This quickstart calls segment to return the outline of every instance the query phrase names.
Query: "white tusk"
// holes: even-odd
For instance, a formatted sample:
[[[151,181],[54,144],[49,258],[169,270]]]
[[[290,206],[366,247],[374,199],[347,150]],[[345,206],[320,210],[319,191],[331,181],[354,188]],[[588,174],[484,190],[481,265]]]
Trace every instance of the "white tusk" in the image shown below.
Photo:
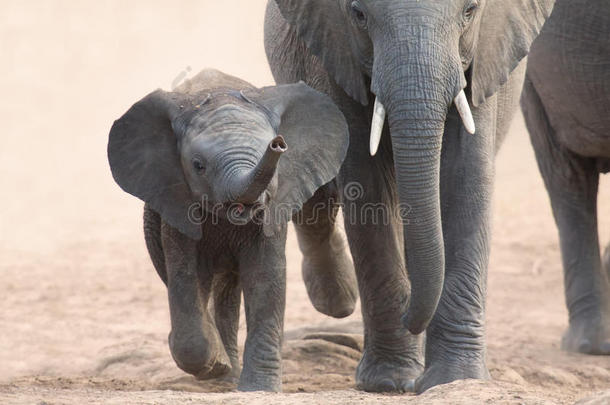
[[[376,98],[375,102],[371,127],[370,142],[370,155],[375,156],[378,150],[381,138],[386,116],[386,112],[385,108],[381,102]]]
[[[468,103],[464,90],[461,90],[457,97],[455,98],[454,102],[456,106],[465,128],[470,134],[474,134],[476,129],[474,121],[471,110]]]

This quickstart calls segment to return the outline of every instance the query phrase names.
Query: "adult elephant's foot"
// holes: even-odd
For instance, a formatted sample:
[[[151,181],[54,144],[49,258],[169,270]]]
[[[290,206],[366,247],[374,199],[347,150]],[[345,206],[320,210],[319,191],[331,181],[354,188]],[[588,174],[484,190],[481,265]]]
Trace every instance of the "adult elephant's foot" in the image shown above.
[[[302,276],[311,301],[316,310],[326,315],[338,318],[346,317],[352,314],[356,306],[358,295],[358,286],[353,264],[342,235],[336,228],[326,242],[309,251],[304,252],[302,267]]]
[[[610,355],[610,317],[605,317],[598,315],[594,315],[572,322],[562,338],[561,347],[563,350],[593,355]]]
[[[467,356],[462,357],[458,356],[452,357],[442,360],[439,359],[431,363],[420,377],[415,381],[414,390],[418,395],[433,387],[438,385],[450,383],[457,380],[474,379],[489,379],[491,378],[482,356],[475,355],[471,358]]]
[[[380,355],[376,354],[374,350],[365,349],[361,360],[356,371],[356,385],[358,389],[370,392],[403,392],[412,391],[413,381],[420,375],[423,370],[423,358],[417,345],[413,345],[416,349],[413,353],[395,354],[397,353]],[[415,341],[421,341],[421,337],[409,337]]]
[[[450,383],[457,380],[478,379],[485,380],[491,378],[486,365],[486,355],[484,327],[479,316],[470,320],[460,320],[459,313],[442,301],[432,322],[427,330],[426,352],[426,367],[423,374],[415,381],[414,391],[419,394],[435,386]]]

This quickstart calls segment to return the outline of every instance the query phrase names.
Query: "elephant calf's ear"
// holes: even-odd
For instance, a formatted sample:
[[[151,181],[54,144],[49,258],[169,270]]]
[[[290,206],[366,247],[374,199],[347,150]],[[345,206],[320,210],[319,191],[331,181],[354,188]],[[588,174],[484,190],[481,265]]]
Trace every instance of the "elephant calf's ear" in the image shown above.
[[[329,97],[302,83],[263,88],[254,94],[248,94],[249,98],[264,106],[280,118],[278,133],[284,136],[288,149],[281,157],[278,167],[278,191],[272,207],[272,214],[276,220],[288,221],[318,189],[336,177],[345,158],[349,142],[348,126],[342,113]]]
[[[472,98],[474,106],[478,106],[497,91],[499,87],[506,83],[510,74],[518,65],[521,60],[528,55],[531,44],[538,35],[547,18],[551,15],[555,0],[488,0],[482,16],[477,49],[472,64]]]
[[[172,128],[172,120],[180,111],[181,96],[157,90],[135,104],[119,119],[113,125],[109,136],[108,157],[113,177],[122,189],[148,203],[150,207],[159,213],[165,222],[193,239],[201,239],[201,227],[189,219],[189,209],[194,202],[182,170],[177,144],[177,140]]]

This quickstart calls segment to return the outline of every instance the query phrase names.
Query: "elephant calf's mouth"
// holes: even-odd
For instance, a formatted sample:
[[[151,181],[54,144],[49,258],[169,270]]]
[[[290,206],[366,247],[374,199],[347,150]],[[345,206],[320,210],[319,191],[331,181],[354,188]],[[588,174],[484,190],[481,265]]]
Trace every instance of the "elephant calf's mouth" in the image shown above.
[[[265,218],[265,213],[268,211],[269,207],[270,196],[268,191],[265,191],[259,198],[257,201],[252,204],[246,204],[235,202],[230,202],[223,204],[223,210],[224,214],[229,220],[229,221],[238,225],[244,225],[250,222],[254,222],[262,224],[262,222]]]

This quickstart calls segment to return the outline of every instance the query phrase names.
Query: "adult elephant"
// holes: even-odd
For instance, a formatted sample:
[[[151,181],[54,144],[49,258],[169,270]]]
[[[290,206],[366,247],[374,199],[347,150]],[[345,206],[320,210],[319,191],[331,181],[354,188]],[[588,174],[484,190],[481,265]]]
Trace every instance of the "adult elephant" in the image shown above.
[[[560,237],[565,279],[565,292],[569,315],[569,327],[562,339],[562,349],[591,354],[610,355],[610,249],[606,249],[603,265],[601,259],[597,223],[597,195],[599,174],[610,170],[610,3],[606,0],[558,0],[552,15],[539,37],[532,46],[532,53],[528,63],[526,81],[522,98],[522,107],[538,162],[551,202]]]
[[[415,336],[427,330],[424,373],[414,382],[417,393],[439,384],[466,378],[489,378],[485,362],[484,317],[490,230],[490,210],[494,170],[494,157],[518,104],[524,73],[522,61],[552,8],[554,0],[271,0],[268,4],[265,27],[266,52],[277,83],[288,83],[301,80],[332,97],[346,116],[350,129],[350,146],[346,160],[336,183],[340,189],[349,189],[345,212],[345,225],[359,284],[365,331],[365,349],[355,377],[359,388],[372,391],[401,391],[412,387],[410,382],[422,372],[422,337]],[[336,232],[333,221],[325,218],[318,222],[306,221],[296,226],[301,247],[307,254],[328,249],[323,242]],[[403,210],[390,209],[390,220],[378,219],[379,207],[395,207],[400,203]],[[324,274],[325,268],[310,269],[304,272]]]

